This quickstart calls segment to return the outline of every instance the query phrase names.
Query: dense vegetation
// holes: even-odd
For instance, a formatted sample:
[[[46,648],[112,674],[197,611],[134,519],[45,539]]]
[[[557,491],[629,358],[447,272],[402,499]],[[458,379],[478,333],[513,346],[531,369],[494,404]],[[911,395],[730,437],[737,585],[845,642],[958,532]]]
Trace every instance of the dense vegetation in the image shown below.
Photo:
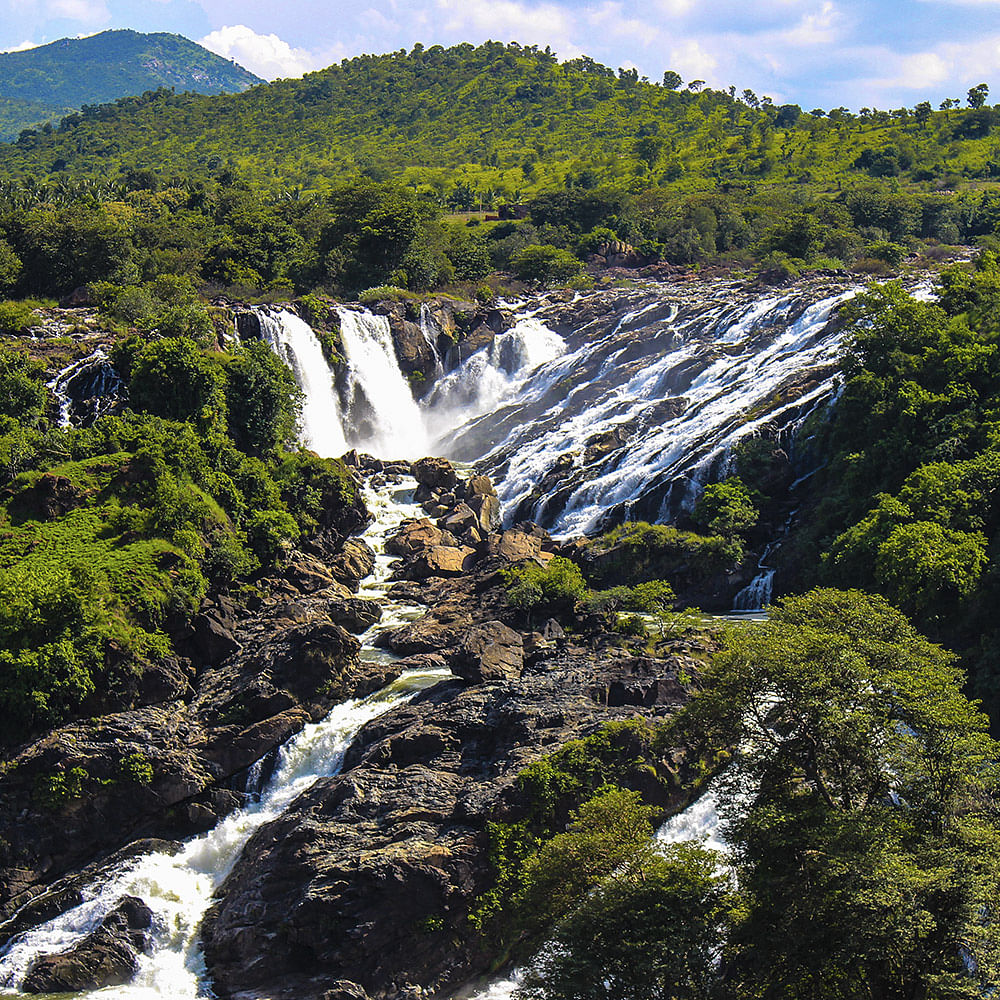
[[[113,30],[82,38],[66,38],[28,50],[0,53],[0,140],[14,139],[25,129],[54,120],[87,106],[91,107],[161,87],[207,94],[240,92],[262,81],[251,73],[177,34],[143,34],[129,30]]]
[[[688,709],[656,730],[613,727],[525,770],[518,781],[532,806],[525,820],[492,828],[497,883],[485,909],[505,930],[510,947],[533,950],[538,942],[538,913],[556,928],[533,960],[517,995],[545,1000],[759,997],[975,997],[996,982],[999,939],[995,918],[1000,895],[995,863],[999,832],[995,810],[997,745],[986,734],[987,719],[960,693],[961,677],[951,656],[919,635],[905,617],[882,600],[853,591],[820,590],[778,604],[766,625],[732,628]],[[654,813],[627,784],[638,778],[649,796],[657,747],[676,746],[680,736],[697,760],[729,762],[713,783],[729,848],[723,857],[687,843],[655,847],[650,840]],[[575,800],[568,827],[561,818]]]
[[[294,450],[298,393],[288,369],[262,344],[252,343],[224,352],[208,349],[187,336],[147,336],[120,340],[114,361],[126,380],[130,409],[78,430],[53,427],[44,367],[16,348],[0,346],[0,669],[0,706],[6,719],[3,742],[13,741],[82,714],[135,702],[145,666],[167,655],[208,592],[247,586],[257,572],[272,566],[303,533],[315,533],[356,500],[351,479],[339,463]]]

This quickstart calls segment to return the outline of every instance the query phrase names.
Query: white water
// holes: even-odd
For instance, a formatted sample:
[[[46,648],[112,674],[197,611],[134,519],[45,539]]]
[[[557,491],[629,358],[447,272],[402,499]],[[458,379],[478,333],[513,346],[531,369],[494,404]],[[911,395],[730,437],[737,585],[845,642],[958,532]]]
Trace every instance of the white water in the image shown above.
[[[283,309],[274,314],[261,310],[257,312],[265,338],[273,351],[288,364],[304,396],[301,418],[302,442],[323,456],[340,456],[349,449],[344,436],[340,405],[333,382],[333,378],[316,334],[308,324],[292,312]]]
[[[59,371],[47,386],[58,401],[59,413],[58,423],[61,428],[71,427],[73,397],[70,390],[71,383],[91,372],[91,384],[85,387],[84,397],[103,397],[114,398],[121,387],[121,380],[111,365],[110,360],[102,348],[97,348],[92,354],[71,364]]]
[[[533,517],[563,536],[593,531],[609,509],[634,504],[657,487],[659,500],[642,514],[652,520],[667,520],[679,509],[690,509],[710,474],[725,469],[732,447],[744,437],[757,435],[766,423],[781,423],[829,398],[833,388],[833,375],[825,374],[792,399],[777,403],[775,393],[795,377],[833,367],[841,356],[842,332],[826,329],[832,310],[854,292],[842,290],[808,306],[794,322],[786,322],[795,300],[771,298],[737,308],[700,302],[678,317],[676,311],[648,331],[642,328],[642,314],[666,304],[661,300],[626,315],[608,335],[585,342],[535,369],[520,385],[508,419],[497,413],[488,418],[505,428],[495,441],[473,424],[460,429],[447,443],[467,461],[481,456],[484,464],[502,469],[498,490],[508,515]],[[528,510],[522,506],[558,458],[570,454],[577,469],[585,469],[584,450],[595,435],[617,430],[627,433],[628,444],[594,462],[552,514],[543,497]],[[679,412],[657,410],[671,396]],[[484,457],[473,453],[487,445]]]
[[[686,809],[667,820],[656,833],[656,840],[664,844],[671,844],[694,841],[700,843],[707,848],[725,853],[728,847],[720,832],[721,821],[718,811],[719,804],[716,791],[710,786],[692,803]]]
[[[84,890],[85,903],[19,937],[0,956],[0,987],[16,992],[33,963],[41,956],[66,951],[95,929],[125,894],[141,897],[154,913],[154,938],[152,955],[141,957],[138,973],[131,985],[111,988],[80,996],[113,997],[117,1000],[190,1000],[208,995],[198,930],[214,893],[231,869],[252,832],[279,815],[320,777],[337,774],[348,747],[363,725],[447,676],[447,671],[408,671],[397,681],[370,697],[341,704],[319,723],[309,725],[280,749],[278,764],[259,800],[230,815],[211,831],[187,842],[179,854],[153,853],[131,861],[117,874]],[[413,480],[405,480],[401,486],[365,497],[376,519],[363,536],[377,553],[375,570],[362,587],[361,596],[383,597],[392,562],[384,553],[384,538],[419,509],[412,503]],[[394,626],[413,613],[407,606],[389,605],[389,615],[362,637],[362,657],[383,658],[389,655],[373,647],[373,639],[382,629]]]

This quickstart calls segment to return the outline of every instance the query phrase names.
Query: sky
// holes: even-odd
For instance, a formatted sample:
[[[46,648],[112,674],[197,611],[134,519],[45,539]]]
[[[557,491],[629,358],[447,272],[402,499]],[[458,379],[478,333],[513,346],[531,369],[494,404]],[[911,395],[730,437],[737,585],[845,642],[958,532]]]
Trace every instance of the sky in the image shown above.
[[[966,95],[968,88],[984,81],[993,87],[992,101],[1000,101],[1000,0],[582,0],[342,0],[325,4],[314,0],[0,0],[0,50],[12,50],[112,28],[178,32],[237,62],[266,79],[298,76],[357,54],[387,52],[413,46],[494,40],[550,46],[561,59],[586,54],[614,68],[635,68],[655,82],[670,68],[687,81],[700,79],[715,87],[749,88],[782,103],[798,103],[807,110],[839,106],[893,108]]]

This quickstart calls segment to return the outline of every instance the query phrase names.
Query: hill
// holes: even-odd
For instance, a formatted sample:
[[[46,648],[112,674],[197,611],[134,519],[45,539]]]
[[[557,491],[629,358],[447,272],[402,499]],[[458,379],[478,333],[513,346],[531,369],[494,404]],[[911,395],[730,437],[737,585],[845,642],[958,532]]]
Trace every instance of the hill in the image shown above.
[[[179,35],[163,33],[145,34],[129,30],[115,30],[80,39],[65,38],[33,49],[0,54],[0,139],[14,138],[25,128],[63,116],[85,105],[97,105],[162,87],[208,94],[240,92],[262,81],[251,73]]]
[[[612,70],[584,57],[560,64],[548,50],[489,42],[481,46],[431,47],[352,59],[296,80],[285,80],[244,93],[208,97],[157,92],[67,117],[51,135],[27,135],[0,151],[0,172],[40,176],[62,171],[78,175],[102,175],[158,163],[161,171],[205,178],[234,172],[257,185],[325,191],[346,174],[398,180],[463,207],[504,198],[511,202],[543,189],[604,184],[695,190],[735,184],[808,186],[834,192],[852,177],[893,177],[926,189],[951,188],[965,180],[987,180],[1000,175],[1000,152],[993,134],[999,115],[987,106],[933,111],[928,103],[891,112],[865,109],[857,116],[842,108],[805,113],[796,105],[777,106],[748,92],[705,90],[698,80],[680,90],[680,77],[667,73],[664,85],[640,79],[634,71]]]

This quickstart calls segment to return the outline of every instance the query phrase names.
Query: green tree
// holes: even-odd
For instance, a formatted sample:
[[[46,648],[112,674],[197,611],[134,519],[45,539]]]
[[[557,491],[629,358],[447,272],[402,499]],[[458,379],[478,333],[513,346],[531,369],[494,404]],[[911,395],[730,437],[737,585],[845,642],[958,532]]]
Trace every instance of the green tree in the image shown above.
[[[715,994],[718,975],[717,944],[727,936],[731,919],[731,895],[715,854],[691,845],[672,845],[660,855],[651,851],[646,841],[574,911],[558,924],[551,938],[530,965],[515,996],[527,1000],[658,1000],[668,997],[678,1000],[707,1000]]]
[[[512,268],[517,277],[524,281],[555,282],[566,280],[578,274],[583,268],[582,263],[570,252],[551,245],[528,245],[518,252],[511,262]]]
[[[706,486],[693,511],[693,519],[708,528],[714,534],[729,536],[748,530],[756,525],[760,513],[754,504],[749,491],[738,476],[732,476],[723,481]]]
[[[882,599],[857,592],[821,590],[779,602],[763,627],[731,632],[691,708],[693,731],[711,732],[738,750],[724,777],[727,829],[745,912],[727,948],[727,986],[738,997],[817,996],[844,998],[971,997],[996,978],[1000,930],[995,920],[1000,894],[994,856],[999,844],[995,810],[997,745],[987,735],[987,718],[961,694],[962,679],[952,656],[919,635],[906,618]]]

